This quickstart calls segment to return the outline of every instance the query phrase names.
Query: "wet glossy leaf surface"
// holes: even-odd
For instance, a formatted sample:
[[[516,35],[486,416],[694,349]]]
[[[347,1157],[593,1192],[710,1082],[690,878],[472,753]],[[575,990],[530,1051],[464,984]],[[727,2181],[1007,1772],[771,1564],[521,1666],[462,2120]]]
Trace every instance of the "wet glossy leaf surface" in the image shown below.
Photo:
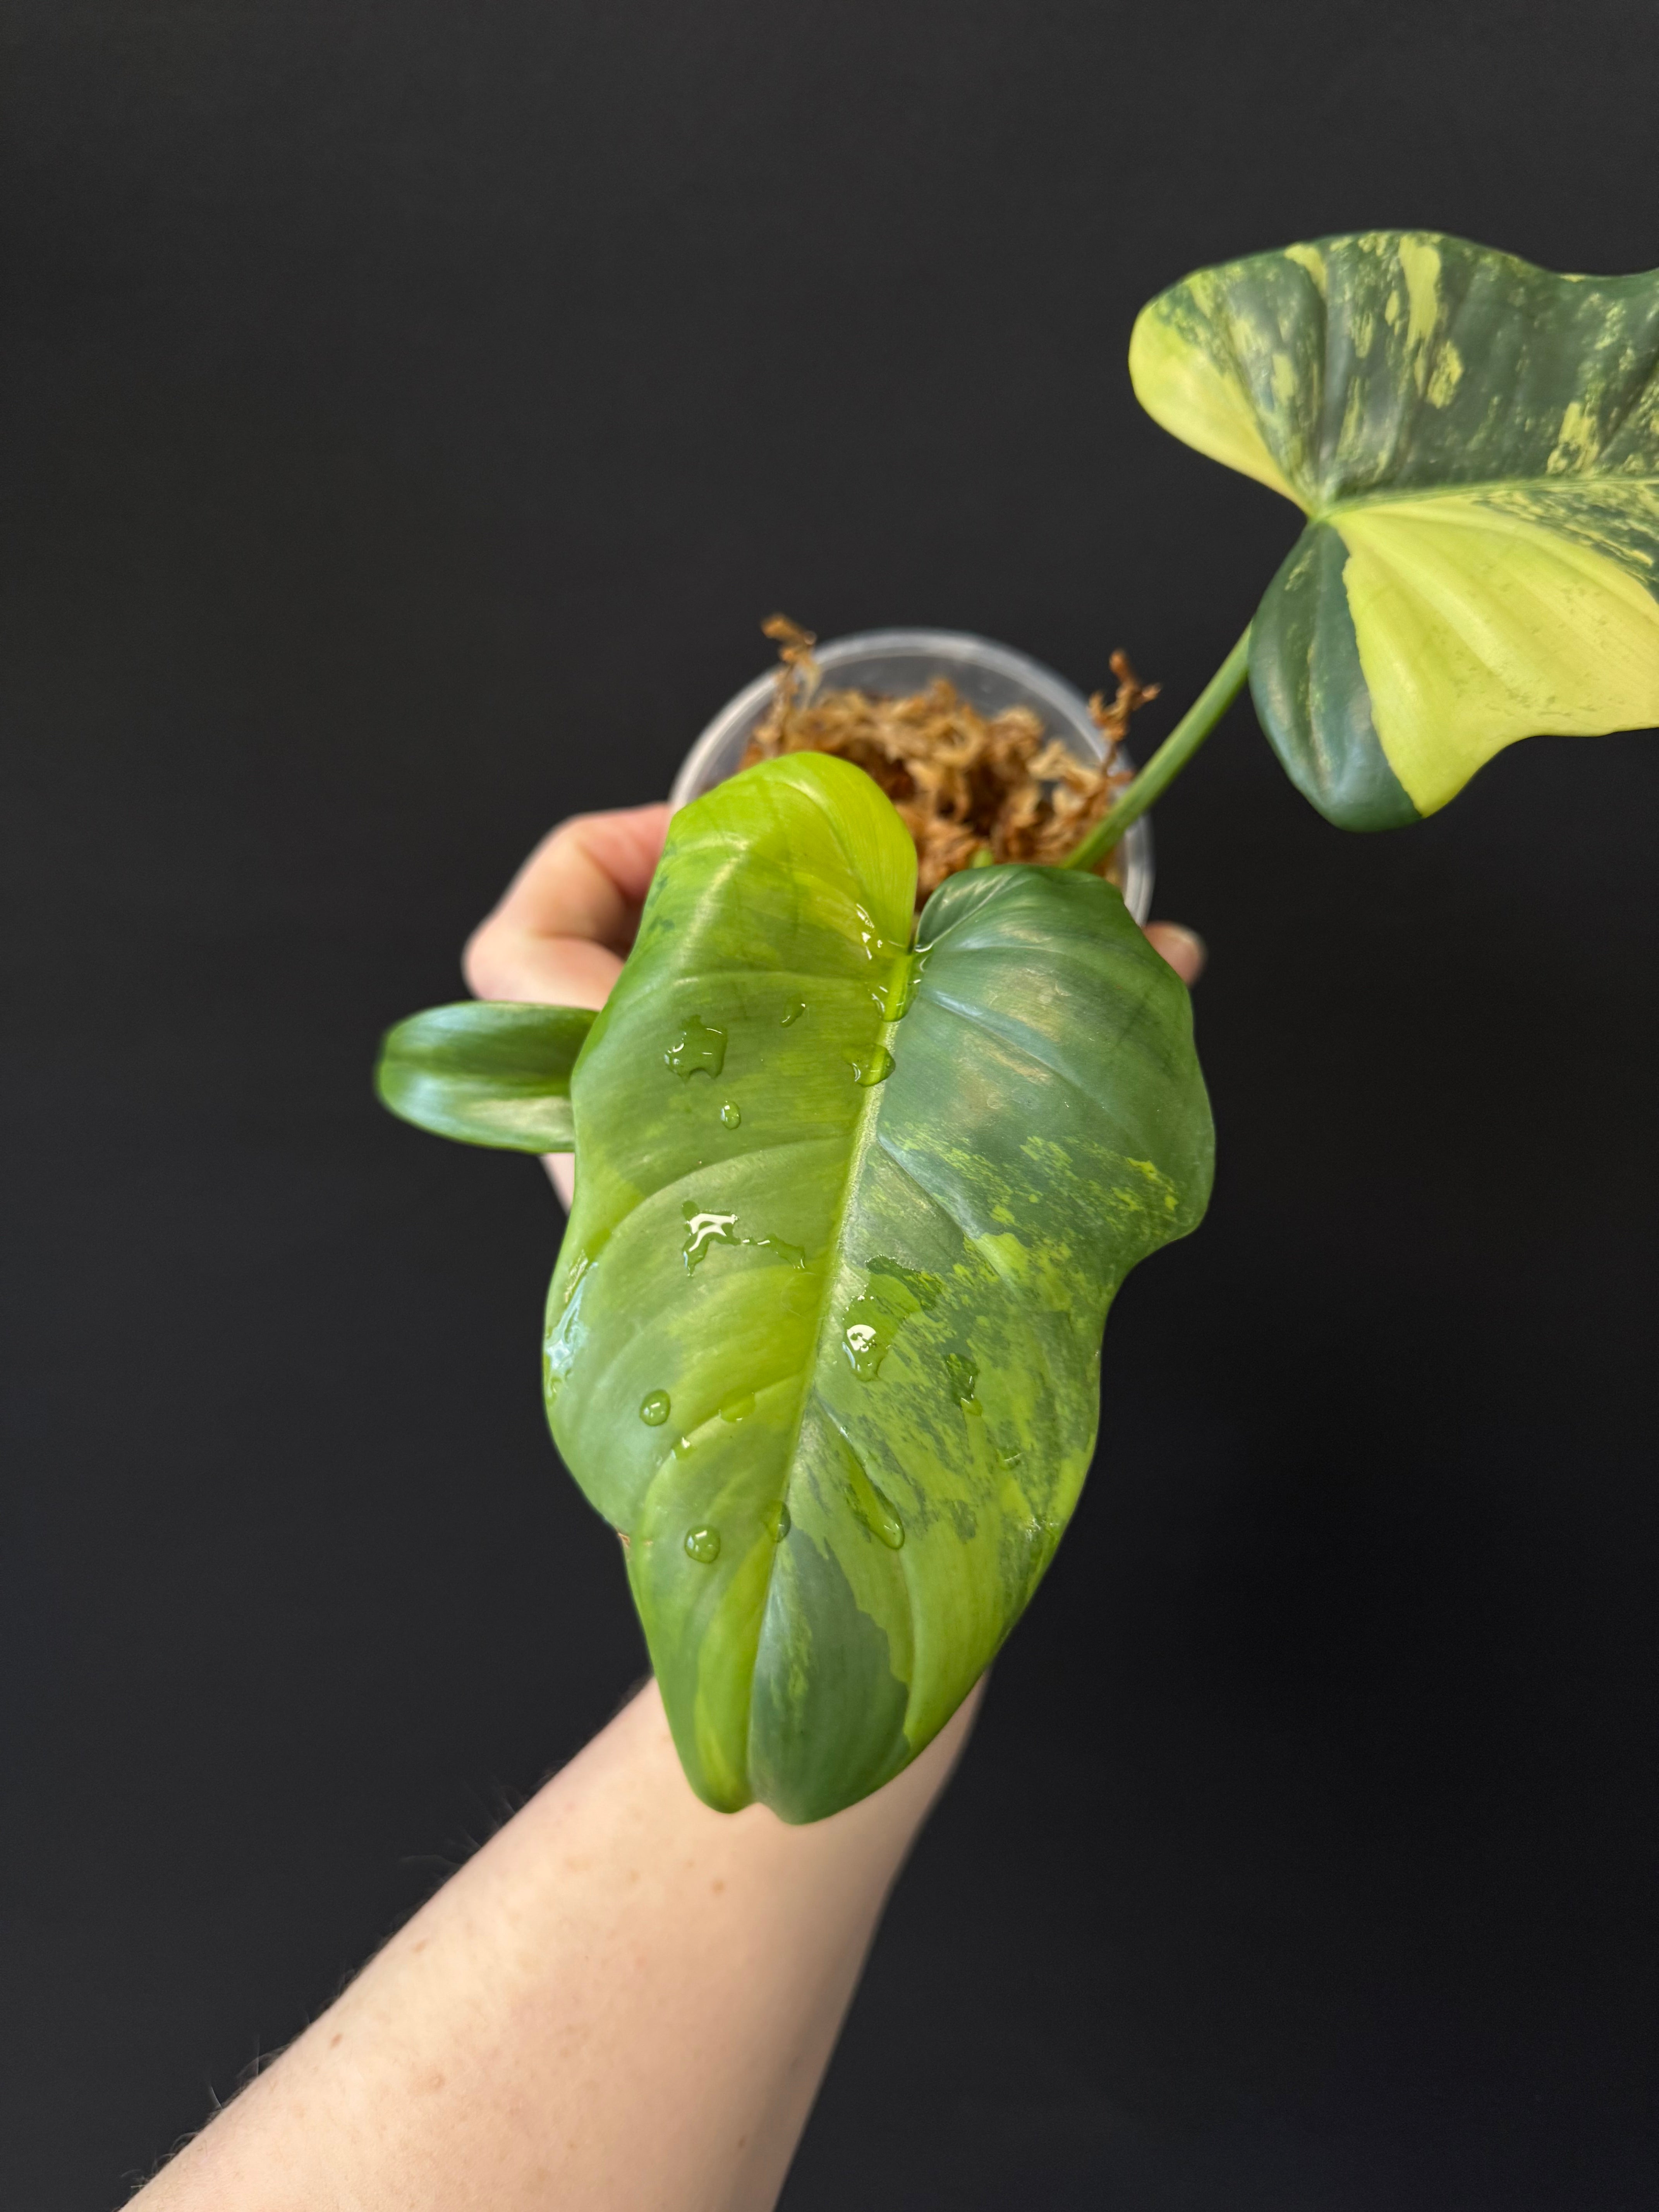
[[[1138,1259],[1197,1224],[1209,1191],[1212,1134],[1183,986],[1139,934],[1114,887],[1086,875],[1013,866],[957,876],[935,896],[908,950],[915,850],[896,813],[869,778],[840,762],[800,754],[728,782],[676,817],[631,957],[573,1073],[578,1195],[549,1304],[544,1369],[554,1435],[583,1489],[625,1537],[629,1571],[682,1757],[698,1791],[723,1808],[762,1797],[793,1820],[821,1817],[879,1785],[928,1741],[972,1686],[1031,1595],[1072,1511],[1094,1446],[1101,1330],[1115,1288]]]

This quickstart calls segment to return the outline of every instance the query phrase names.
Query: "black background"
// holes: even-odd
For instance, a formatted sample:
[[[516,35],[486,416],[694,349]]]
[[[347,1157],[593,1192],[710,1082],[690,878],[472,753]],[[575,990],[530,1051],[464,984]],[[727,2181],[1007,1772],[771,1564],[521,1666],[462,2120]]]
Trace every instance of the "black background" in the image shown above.
[[[535,1164],[444,1147],[380,1115],[367,1073],[383,1024],[458,990],[458,945],[532,839],[564,812],[659,795],[704,720],[765,661],[756,621],[779,605],[823,633],[915,620],[1007,638],[1089,685],[1119,642],[1168,685],[1142,749],[1220,659],[1294,532],[1283,503],[1172,443],[1136,410],[1123,362],[1138,304],[1197,264],[1346,227],[1426,223],[1569,268],[1635,270],[1658,261],[1651,120],[1659,38],[1649,0],[1365,5],[674,0],[28,0],[8,11],[5,739],[9,1420],[3,1559],[5,2203],[98,2212],[302,2021],[495,1819],[605,1720],[643,1662],[612,1540],[556,1465],[537,1399],[536,1330],[560,1224]],[[1242,708],[1158,814],[1159,904],[1212,943],[1198,1017],[1223,1151],[1209,1224],[1128,1285],[1108,1336],[1103,1458],[1048,1587],[1000,1666],[975,1750],[905,1878],[786,2197],[787,2208],[1568,2209],[1606,2212],[1659,2202],[1653,2077],[1655,945],[1659,758],[1650,736],[1522,746],[1419,831],[1345,839],[1294,796]]]

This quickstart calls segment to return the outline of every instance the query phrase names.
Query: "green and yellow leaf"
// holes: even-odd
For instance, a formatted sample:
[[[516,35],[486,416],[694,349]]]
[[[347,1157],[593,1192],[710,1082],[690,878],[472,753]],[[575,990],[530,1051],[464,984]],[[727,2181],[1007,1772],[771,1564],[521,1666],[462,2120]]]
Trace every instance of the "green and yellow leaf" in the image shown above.
[[[928,1741],[971,1687],[1027,1604],[1073,1509],[1096,1440],[1101,1331],[1115,1289],[1137,1260],[1197,1225],[1210,1188],[1212,1136],[1184,988],[1135,928],[1115,888],[1087,874],[1008,866],[955,876],[931,900],[910,949],[915,851],[893,807],[867,776],[838,760],[805,753],[770,761],[720,787],[676,817],[632,953],[573,1071],[577,1198],[548,1304],[544,1376],[553,1434],[580,1485],[625,1539],[629,1575],[683,1763],[699,1794],[722,1808],[762,1798],[793,1821],[820,1818],[878,1787]]]
[[[1387,828],[1433,813],[1499,750],[1530,734],[1595,734],[1659,723],[1659,272],[1620,278],[1560,276],[1464,241],[1426,233],[1380,232],[1325,240],[1200,271],[1151,302],[1136,322],[1130,365],[1137,395],[1158,421],[1191,446],[1267,484],[1304,509],[1309,523],[1265,596],[1252,629],[1250,678],[1256,709],[1291,777],[1321,811],[1346,828]]]

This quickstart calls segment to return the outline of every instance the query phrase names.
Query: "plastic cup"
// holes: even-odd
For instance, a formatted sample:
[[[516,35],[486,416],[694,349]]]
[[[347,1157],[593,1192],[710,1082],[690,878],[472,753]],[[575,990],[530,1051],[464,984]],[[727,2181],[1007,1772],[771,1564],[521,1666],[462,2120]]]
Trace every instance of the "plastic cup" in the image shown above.
[[[1093,765],[1104,758],[1105,743],[1091,718],[1085,698],[1056,673],[1025,654],[975,635],[945,631],[890,629],[862,633],[815,646],[812,653],[826,684],[901,697],[922,690],[937,676],[947,677],[962,697],[988,717],[1014,706],[1030,708],[1040,717],[1047,736],[1060,740],[1076,757]],[[751,732],[766,714],[775,696],[775,673],[768,671],[736,695],[711,720],[692,747],[674,781],[669,801],[677,810],[737,772]],[[1129,912],[1143,927],[1150,914],[1154,878],[1152,836],[1148,816],[1133,823],[1114,851],[1107,872],[1121,889]],[[1119,749],[1118,765],[1132,766],[1126,750]]]

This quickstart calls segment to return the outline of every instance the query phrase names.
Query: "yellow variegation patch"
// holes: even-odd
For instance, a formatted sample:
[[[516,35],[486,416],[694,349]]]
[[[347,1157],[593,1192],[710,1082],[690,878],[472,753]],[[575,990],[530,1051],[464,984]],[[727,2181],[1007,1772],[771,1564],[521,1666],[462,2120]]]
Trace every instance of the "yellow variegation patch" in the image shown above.
[[[1588,735],[1659,722],[1659,604],[1637,572],[1527,508],[1541,503],[1499,493],[1374,503],[1338,518],[1336,526],[1349,551],[1343,578],[1377,734],[1392,768],[1420,815],[1445,805],[1497,750],[1532,733]]]
[[[1235,364],[1218,360],[1195,347],[1175,318],[1153,317],[1148,309],[1138,319],[1131,340],[1130,368],[1135,392],[1153,416],[1202,453],[1259,481],[1291,501],[1299,496],[1267,447],[1250,395]],[[1267,373],[1276,398],[1287,405],[1294,392],[1296,368],[1287,352],[1265,354]],[[1159,404],[1154,404],[1148,393],[1158,394]]]

